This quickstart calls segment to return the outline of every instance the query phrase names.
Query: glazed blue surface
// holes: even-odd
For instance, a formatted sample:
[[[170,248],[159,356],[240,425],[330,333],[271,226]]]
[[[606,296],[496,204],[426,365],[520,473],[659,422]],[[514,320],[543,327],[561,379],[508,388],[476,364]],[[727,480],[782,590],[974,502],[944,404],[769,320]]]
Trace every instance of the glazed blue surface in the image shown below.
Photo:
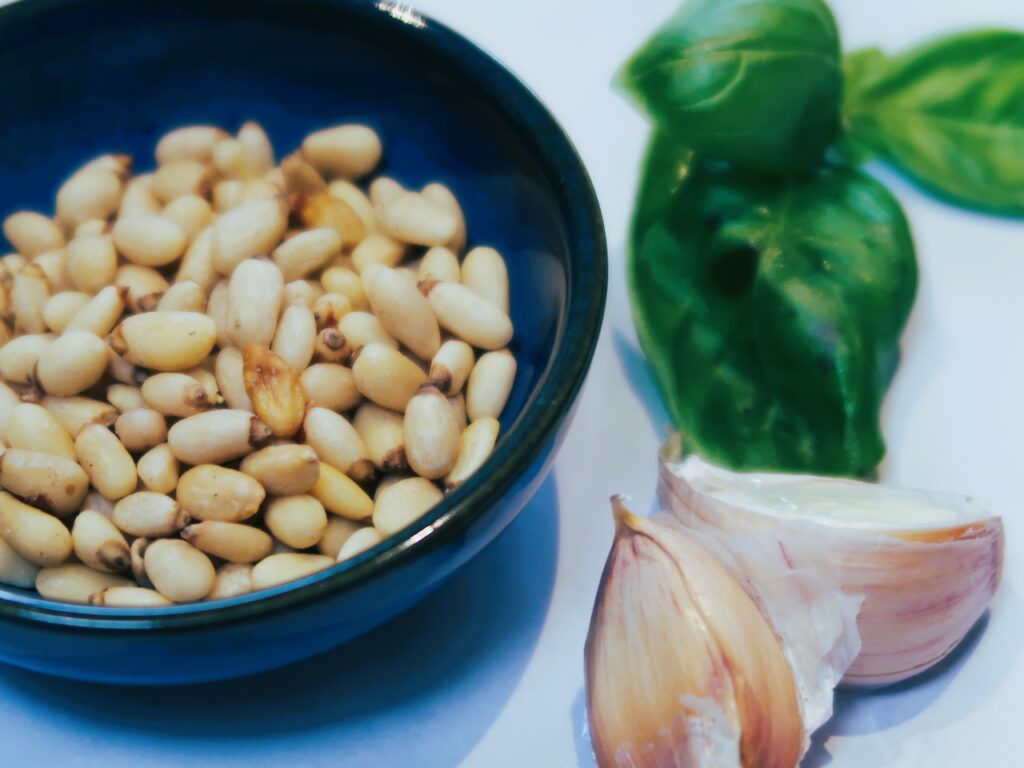
[[[592,353],[603,307],[607,267],[599,213],[588,180],[572,147],[547,113],[515,79],[470,44],[429,20],[408,23],[366,2],[247,2],[244,18],[230,2],[87,2],[83,0],[35,0],[0,9],[0,105],[0,217],[23,207],[49,212],[57,185],[78,165],[100,152],[132,153],[140,170],[151,167],[154,142],[164,131],[189,122],[214,123],[232,130],[248,118],[262,122],[281,156],[295,148],[306,132],[340,122],[359,121],[374,125],[385,142],[384,172],[413,187],[438,179],[451,186],[465,208],[471,243],[498,247],[509,263],[518,375],[502,424],[504,438],[483,470],[420,522],[349,563],[275,590],[217,603],[147,611],[62,606],[17,589],[0,587],[0,660],[52,674],[94,681],[163,684],[233,677],[286,664],[322,652],[383,622],[428,594],[503,530],[536,491],[552,459]]]

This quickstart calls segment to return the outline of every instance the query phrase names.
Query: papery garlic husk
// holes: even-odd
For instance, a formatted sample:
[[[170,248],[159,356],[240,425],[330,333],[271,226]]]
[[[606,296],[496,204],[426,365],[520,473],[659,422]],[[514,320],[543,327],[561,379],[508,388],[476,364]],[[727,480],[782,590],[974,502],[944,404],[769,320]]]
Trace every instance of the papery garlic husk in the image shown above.
[[[815,681],[813,673],[803,675],[801,695],[813,699],[809,721],[820,720],[831,700],[830,674],[845,669],[842,683],[859,686],[880,686],[904,680],[932,667],[954,649],[984,612],[998,585],[1002,568],[1004,535],[1002,521],[966,497],[901,489],[850,480],[766,473],[736,473],[710,465],[694,455],[681,460],[678,438],[663,448],[657,494],[667,517],[699,537],[743,584],[791,651],[793,638],[808,637],[816,630],[834,638],[839,662]],[[799,612],[799,596],[779,586],[796,573],[812,577],[801,582],[813,585],[821,613]],[[855,619],[860,650],[847,670],[840,662],[856,640],[844,626],[850,598],[861,603]]]
[[[613,499],[617,535],[603,573],[586,645],[587,706],[593,746],[600,768],[795,768],[806,743],[794,677],[779,640],[751,597],[722,564],[682,530],[630,514],[619,499]]]

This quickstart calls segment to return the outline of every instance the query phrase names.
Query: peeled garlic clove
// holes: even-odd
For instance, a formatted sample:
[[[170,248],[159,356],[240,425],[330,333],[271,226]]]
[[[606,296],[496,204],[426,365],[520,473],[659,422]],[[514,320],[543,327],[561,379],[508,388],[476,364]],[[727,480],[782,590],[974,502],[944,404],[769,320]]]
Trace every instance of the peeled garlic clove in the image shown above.
[[[630,515],[619,499],[613,499],[617,535],[605,567],[586,644],[587,707],[594,750],[600,767],[701,768],[705,766],[743,766],[747,768],[796,768],[805,740],[794,677],[777,637],[755,603],[714,556],[676,528]]]

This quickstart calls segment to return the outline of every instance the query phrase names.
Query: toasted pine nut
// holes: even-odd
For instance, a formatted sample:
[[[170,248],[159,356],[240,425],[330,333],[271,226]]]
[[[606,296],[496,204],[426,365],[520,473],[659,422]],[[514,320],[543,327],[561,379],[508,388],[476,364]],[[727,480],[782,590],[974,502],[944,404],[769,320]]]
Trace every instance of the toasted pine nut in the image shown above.
[[[328,187],[320,173],[302,157],[298,151],[284,157],[280,165],[286,191],[292,194],[310,194],[325,191]]]
[[[73,440],[84,427],[91,424],[95,424],[107,427],[112,425],[116,419],[118,414],[117,409],[108,403],[81,396],[59,397],[49,395],[43,398],[41,404],[60,424]]]
[[[190,522],[191,518],[179,502],[163,494],[147,491],[140,491],[121,498],[115,505],[112,520],[117,527],[126,533],[135,536],[153,538],[175,535]]]
[[[156,267],[168,264],[179,258],[184,252],[187,242],[184,230],[175,222],[161,215],[151,214],[135,214],[118,219],[112,231],[113,243],[119,253],[130,262],[144,266]]]
[[[54,221],[38,213],[26,211],[10,214],[3,222],[3,233],[13,248],[27,258],[31,259],[44,252],[62,248],[66,242],[63,233]]]
[[[314,497],[307,495],[294,495],[274,498],[267,505],[264,515],[264,522],[276,538],[288,546],[298,549],[304,549],[314,546],[321,538],[327,526],[328,520],[323,505]]]
[[[302,424],[306,406],[305,395],[297,373],[288,363],[262,344],[251,344],[243,350],[243,378],[246,391],[253,404],[254,411],[276,436],[288,437],[294,434]]]
[[[109,607],[130,608],[168,607],[173,603],[155,590],[136,586],[113,586],[104,588],[89,596],[89,604]]]
[[[368,456],[367,449],[355,428],[340,414],[322,407],[311,407],[306,414],[303,426],[306,443],[314,449],[321,461],[334,467],[357,481],[367,480],[374,475],[374,467]]]
[[[109,235],[92,235],[90,236],[76,236],[68,245],[66,249],[67,267],[68,275],[77,289],[90,294],[94,293],[113,282],[117,267],[117,253]]]
[[[197,366],[211,351],[216,341],[216,326],[213,320],[206,315],[192,312],[160,311],[135,315],[127,318],[114,330],[110,344],[116,353],[120,354],[130,363],[160,371],[180,371]]]
[[[361,351],[352,368],[356,384],[362,394],[377,404],[392,410],[404,412],[409,399],[414,395],[419,386],[425,382],[427,377],[418,365],[400,352],[386,345],[373,343],[366,345]]]
[[[73,227],[84,221],[94,219],[107,220],[117,212],[120,204],[122,185],[121,179],[114,173],[108,170],[94,169],[84,169],[71,176],[58,190],[56,201],[57,218]]]
[[[40,357],[47,347],[51,344],[54,337],[50,335],[38,334],[31,334],[14,337],[0,348],[0,376],[7,381],[16,384],[35,384],[35,370]]]
[[[206,292],[196,283],[189,281],[175,283],[169,287],[160,299],[156,307],[156,311],[170,311],[205,312],[207,300]]]
[[[36,577],[40,568],[23,557],[0,537],[0,583],[23,588],[30,588],[34,587]]]
[[[361,219],[366,232],[372,232],[376,227],[376,217],[372,204],[366,194],[353,183],[344,179],[336,179],[330,183],[328,188],[331,195],[345,202]]]
[[[231,276],[228,289],[227,318],[229,332],[235,345],[243,349],[252,344],[269,345],[273,339],[280,311],[283,287],[283,281],[280,269],[271,261],[264,259],[249,259],[238,265]]]
[[[130,546],[131,572],[137,583],[143,587],[150,588],[152,584],[145,572],[144,559],[145,551],[151,542],[148,538],[140,537],[134,539]]]
[[[376,232],[371,232],[355,247],[352,253],[353,263],[357,271],[362,272],[368,265],[375,264],[386,267],[396,267],[402,260],[407,252],[405,244],[382,233]]]
[[[375,547],[383,541],[383,537],[377,529],[371,526],[367,526],[354,531],[342,544],[336,555],[336,561],[340,563]]]
[[[127,290],[113,286],[107,286],[99,291],[73,318],[63,331],[87,331],[93,333],[102,338],[108,334],[113,329],[124,309],[124,301],[127,294]]]
[[[102,513],[84,508],[76,517],[72,529],[72,537],[75,555],[84,563],[95,570],[116,573],[128,570],[131,564],[131,556],[129,546],[120,530]]]
[[[226,522],[240,522],[254,515],[265,498],[265,490],[255,479],[244,473],[218,465],[202,464],[185,472],[179,480],[176,496],[185,510],[196,520],[218,520]]]
[[[137,482],[136,466],[124,444],[108,428],[98,425],[88,425],[80,431],[75,442],[78,460],[88,475],[94,487],[105,497],[111,500],[118,500],[132,493],[135,489]]]
[[[428,385],[422,388],[409,402],[405,412],[404,425],[407,459],[410,466],[421,477],[432,479],[440,478],[450,470],[456,459],[461,431],[455,414],[448,400],[436,387]]]
[[[458,394],[461,390],[474,366],[475,358],[472,348],[465,342],[455,339],[451,339],[443,343],[431,362],[429,375],[431,383],[449,397]]]
[[[168,433],[168,441],[175,456],[179,461],[190,464],[225,463],[241,457],[249,453],[270,436],[270,428],[252,413],[242,410],[224,409],[204,412],[181,420],[172,426]]]
[[[203,411],[210,407],[209,397],[205,389],[192,377],[183,373],[160,373],[148,378],[141,387],[142,396],[148,407],[166,416],[187,417]]]
[[[225,278],[216,283],[210,292],[207,302],[207,313],[214,322],[216,329],[216,345],[223,350],[232,346],[233,342],[228,321],[228,298],[229,280]]]
[[[320,553],[331,558],[337,558],[339,552],[346,541],[357,531],[363,528],[359,523],[332,515],[322,535],[316,546]],[[0,562],[2,562],[2,554],[0,554]]]
[[[248,121],[240,127],[236,138],[242,147],[246,167],[249,173],[255,175],[265,174],[275,166],[275,158],[273,149],[268,137],[261,125],[254,121]]]
[[[336,266],[326,269],[321,276],[321,283],[325,291],[329,293],[337,293],[347,297],[354,310],[364,311],[369,309],[369,303],[364,293],[360,277],[357,273],[350,269]]]
[[[72,538],[70,532],[60,520],[37,508],[24,503],[5,491],[0,491],[0,535],[16,553],[33,564],[44,568],[58,565],[66,560],[72,550]]]
[[[314,282],[310,280],[295,280],[285,285],[283,291],[282,306],[287,307],[293,304],[312,308],[314,304],[324,293],[322,288],[318,282]]]
[[[220,275],[215,269],[212,252],[212,244],[213,228],[211,224],[196,234],[181,261],[175,280],[177,282],[191,281],[199,285],[206,293],[210,292],[220,279]]]
[[[311,406],[317,406],[340,412],[347,411],[358,406],[363,397],[355,384],[354,376],[349,368],[341,365],[325,363],[318,363],[305,369],[299,377]]]
[[[91,595],[108,587],[118,586],[123,587],[131,586],[131,582],[120,576],[96,570],[78,563],[71,563],[42,569],[37,576],[35,586],[40,595],[47,599],[70,603],[87,604]]]
[[[318,331],[337,328],[341,318],[352,311],[352,306],[348,298],[341,294],[333,293],[323,293],[315,302],[312,309],[314,317],[315,327]]]
[[[43,315],[43,309],[50,296],[50,287],[45,273],[38,264],[32,263],[27,265],[15,275],[11,295],[11,308],[14,314],[16,331],[32,334],[42,333],[45,329],[45,321]]]
[[[134,453],[143,452],[166,441],[168,436],[168,432],[165,417],[159,412],[150,408],[134,409],[119,415],[115,423],[114,428],[118,438],[127,450]]]
[[[146,312],[153,310],[164,292],[168,289],[169,284],[165,277],[153,267],[134,264],[125,264],[118,268],[114,278],[115,286],[124,288],[126,292],[126,300],[128,307],[133,313]]]
[[[285,241],[273,251],[272,258],[281,270],[285,281],[289,282],[302,278],[323,267],[340,252],[342,245],[342,238],[333,227],[321,227],[305,231]]]
[[[415,282],[395,270],[377,265],[366,267],[362,274],[363,287],[374,313],[390,335],[397,339],[419,357],[429,359],[437,352],[440,346],[440,331],[430,304],[417,288]]]
[[[292,552],[274,554],[257,563],[253,568],[251,577],[253,589],[258,590],[266,589],[302,578],[327,568],[334,564],[334,560],[326,556]]]
[[[455,196],[447,186],[437,182],[433,182],[425,186],[421,191],[422,196],[434,203],[448,209],[456,219],[456,232],[448,244],[455,253],[461,252],[465,247],[467,236],[465,219],[462,209]]]
[[[489,417],[484,417],[474,421],[464,429],[460,437],[458,457],[454,465],[445,478],[445,484],[447,488],[452,489],[460,485],[481,466],[493,450],[501,427],[495,418]]]
[[[111,384],[107,390],[107,399],[119,412],[123,413],[130,410],[147,407],[140,388],[135,386],[124,384]]]
[[[377,209],[379,222],[383,231],[397,240],[416,245],[433,246],[446,245],[453,241],[458,231],[458,221],[450,210],[417,193],[405,191],[386,204]]]
[[[482,246],[473,249],[467,254],[463,262],[461,271],[462,283],[471,290],[487,300],[508,316],[509,310],[509,291],[507,267],[501,255],[493,248]]]
[[[461,282],[461,273],[458,259],[451,250],[443,246],[435,246],[428,250],[420,262],[418,269],[418,276],[420,280],[429,280],[453,282]]]
[[[371,517],[373,513],[373,501],[360,486],[343,473],[325,463],[321,463],[319,478],[310,493],[330,512],[354,520],[362,520]]]
[[[516,361],[514,356],[506,349],[486,353],[479,358],[470,375],[466,392],[466,404],[468,416],[472,420],[484,417],[498,418],[504,408],[512,388],[516,371]]]
[[[259,199],[244,203],[222,214],[214,225],[211,245],[215,267],[223,275],[230,276],[236,267],[246,259],[261,254],[270,254],[281,240],[287,225],[287,216],[284,204],[278,199]]]
[[[507,345],[514,333],[510,318],[496,306],[461,284],[440,282],[434,283],[422,283],[422,290],[426,294],[441,327],[449,331],[473,346],[489,350],[499,349]]]
[[[77,458],[74,442],[62,425],[50,412],[40,405],[32,403],[19,403],[10,412],[4,438],[10,447],[38,451],[71,459]]]
[[[52,295],[43,306],[43,317],[45,325],[51,330],[58,334],[64,331],[76,314],[93,298],[87,294],[74,291],[65,291]]]
[[[238,564],[228,563],[218,568],[214,587],[205,599],[209,601],[229,598],[253,592],[252,581],[252,566],[248,564]]]
[[[313,311],[305,305],[294,305],[286,308],[282,314],[270,350],[286,361],[298,374],[305,370],[313,357],[317,333],[316,322]]]
[[[0,486],[24,499],[29,503],[59,517],[64,517],[79,509],[88,489],[89,478],[79,465],[72,459],[42,452],[17,448],[6,448],[0,455]]]
[[[309,229],[329,227],[336,231],[341,239],[343,247],[351,247],[359,243],[366,235],[365,227],[361,218],[348,204],[326,191],[311,193],[301,193],[295,196],[292,202],[293,215],[302,227]]]
[[[335,328],[328,327],[320,331],[316,337],[314,349],[315,358],[319,361],[325,363],[347,363],[351,356],[352,350],[343,334]]]
[[[253,404],[245,388],[243,372],[243,357],[241,351],[233,347],[228,347],[219,352],[216,359],[215,373],[219,387],[230,409],[253,412]]]
[[[430,481],[421,477],[403,479],[388,485],[379,490],[376,497],[373,518],[373,526],[384,536],[389,536],[412,524],[443,499],[443,493]]]
[[[192,602],[206,597],[212,590],[216,577],[215,569],[207,556],[186,541],[171,539],[161,539],[151,543],[145,552],[144,560],[146,573],[158,592],[165,597],[175,602]]]
[[[74,285],[67,270],[67,253],[66,248],[44,252],[36,256],[32,263],[40,268],[45,276],[51,294],[73,289]]]
[[[261,529],[242,524],[215,520],[207,520],[189,526],[182,530],[181,537],[199,550],[232,563],[252,563],[267,557],[272,552],[273,542],[271,536]]]
[[[201,162],[209,162],[214,145],[220,140],[228,136],[220,127],[201,125],[194,125],[180,128],[170,131],[159,140],[156,147],[156,161],[161,165],[180,160],[193,160]]]
[[[169,162],[160,166],[153,175],[150,190],[154,197],[166,205],[177,198],[188,195],[204,197],[209,192],[211,180],[209,168],[198,160],[184,159]]]
[[[363,403],[356,411],[353,424],[367,448],[368,454],[375,466],[386,472],[401,471],[407,467],[404,425],[403,415],[371,403]]]
[[[379,163],[382,153],[381,141],[373,129],[365,125],[351,124],[338,126],[311,133],[302,143],[301,151],[304,158],[326,176],[337,176],[347,179],[357,179],[370,173]]]
[[[315,451],[309,445],[286,444],[272,445],[250,454],[241,462],[240,471],[256,479],[271,495],[288,496],[306,493],[310,491],[316,483],[320,472],[320,461]]]
[[[39,356],[36,372],[36,380],[49,394],[60,396],[65,396],[77,394],[94,385],[99,381],[106,369],[108,361],[108,352],[107,345],[95,335],[84,331],[72,331],[64,334],[47,346]]]
[[[164,217],[176,223],[185,234],[187,243],[192,243],[198,235],[212,224],[213,214],[211,206],[204,198],[194,194],[186,194],[175,198],[169,202],[162,212]]]
[[[144,174],[133,178],[125,185],[119,206],[118,217],[128,216],[145,213],[150,214],[159,214],[162,209],[162,205],[152,193],[151,189],[153,174]]]
[[[138,477],[148,490],[159,493],[172,493],[176,488],[179,477],[179,466],[168,444],[163,443],[152,448],[141,457],[137,464],[137,471]]]

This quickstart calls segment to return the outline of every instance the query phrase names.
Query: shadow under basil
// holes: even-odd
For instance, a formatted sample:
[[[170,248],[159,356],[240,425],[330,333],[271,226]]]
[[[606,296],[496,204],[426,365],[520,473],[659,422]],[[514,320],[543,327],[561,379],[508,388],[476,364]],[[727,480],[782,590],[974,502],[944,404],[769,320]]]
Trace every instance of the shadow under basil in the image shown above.
[[[51,739],[74,739],[74,732],[61,734],[60,721],[72,721],[73,727],[100,725],[115,740],[120,729],[126,740],[103,746],[119,765],[145,751],[148,765],[163,751],[168,765],[183,765],[189,755],[212,757],[220,749],[230,748],[232,761],[270,764],[275,753],[297,764],[312,764],[302,759],[305,749],[323,757],[325,741],[338,746],[330,765],[400,765],[409,760],[420,765],[451,766],[467,755],[499,714],[518,683],[541,633],[553,589],[558,553],[557,487],[553,471],[523,512],[497,541],[431,596],[393,621],[333,651],[285,668],[237,680],[173,688],[127,688],[66,681],[5,666],[0,673],[0,695],[38,699],[51,710],[53,722],[37,737],[41,757],[55,748]]]

